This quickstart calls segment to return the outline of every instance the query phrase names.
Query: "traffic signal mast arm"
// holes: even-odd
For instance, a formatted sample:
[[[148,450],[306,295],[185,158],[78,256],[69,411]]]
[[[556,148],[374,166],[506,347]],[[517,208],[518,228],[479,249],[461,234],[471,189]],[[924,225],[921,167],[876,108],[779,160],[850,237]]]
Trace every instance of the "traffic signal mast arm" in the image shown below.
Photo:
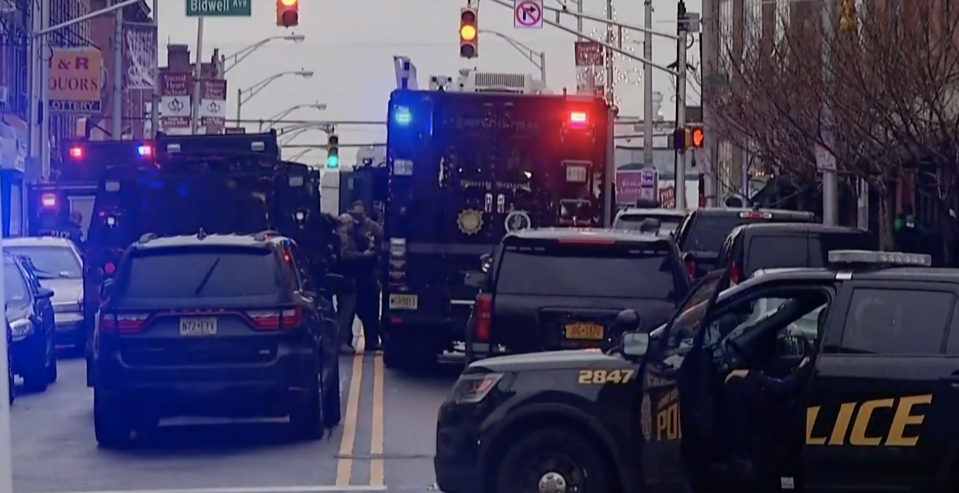
[[[621,55],[625,57],[651,66],[674,76],[679,76],[679,72],[664,66],[657,64],[652,61],[638,56],[623,49],[588,36],[575,30],[544,18],[544,23],[571,34],[587,39]],[[602,18],[544,6],[545,10],[603,23],[605,24],[648,33],[673,40],[679,42],[680,36],[653,31],[634,25],[621,23]],[[513,4],[503,0],[490,0],[493,2],[502,6],[507,7],[512,11],[515,7]]]

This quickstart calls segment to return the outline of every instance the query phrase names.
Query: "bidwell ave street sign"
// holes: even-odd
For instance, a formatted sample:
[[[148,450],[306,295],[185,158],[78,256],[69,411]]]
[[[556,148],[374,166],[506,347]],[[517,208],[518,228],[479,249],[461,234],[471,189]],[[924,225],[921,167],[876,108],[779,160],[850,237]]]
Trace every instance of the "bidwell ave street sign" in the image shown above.
[[[186,15],[189,17],[201,17],[205,16],[216,17],[236,17],[243,16],[248,17],[252,15],[252,0],[186,0]]]

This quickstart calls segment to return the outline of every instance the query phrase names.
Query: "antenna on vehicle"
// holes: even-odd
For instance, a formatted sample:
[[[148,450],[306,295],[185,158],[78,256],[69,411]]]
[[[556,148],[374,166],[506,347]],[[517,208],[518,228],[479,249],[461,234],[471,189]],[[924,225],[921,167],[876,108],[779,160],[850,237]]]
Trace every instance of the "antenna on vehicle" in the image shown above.
[[[197,234],[197,238],[200,240],[202,240],[206,238],[207,237],[207,233],[205,232],[203,228],[200,228]]]

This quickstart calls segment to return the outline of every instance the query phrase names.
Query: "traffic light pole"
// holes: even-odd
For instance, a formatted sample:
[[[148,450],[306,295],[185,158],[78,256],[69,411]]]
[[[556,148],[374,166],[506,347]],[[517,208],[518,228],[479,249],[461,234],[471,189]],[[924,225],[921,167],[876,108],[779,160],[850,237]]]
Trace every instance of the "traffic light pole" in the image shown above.
[[[676,123],[677,129],[685,129],[686,123],[687,50],[688,24],[688,18],[684,1],[680,0],[678,7],[678,32],[677,53],[678,57],[677,64],[677,108]],[[685,173],[686,162],[685,157],[685,141],[677,150],[677,158],[675,175],[675,209],[680,210],[686,210]]]
[[[152,93],[151,118],[151,137],[155,137],[159,129],[159,116],[162,97],[160,82],[160,75],[159,54],[160,50],[158,18],[158,10],[159,0],[153,0],[152,5],[152,14],[156,31],[155,38],[156,45],[155,47],[157,55],[154,61],[154,72],[153,81],[154,85]]]
[[[821,136],[825,149],[817,154],[818,167],[822,170],[823,220],[824,225],[838,225],[838,190],[836,160],[832,154],[833,142],[833,122],[832,109],[828,100],[828,96],[824,95],[822,101],[820,129]],[[832,61],[830,47],[835,35],[834,28],[833,2],[825,1],[822,6],[823,39],[821,45],[823,91],[831,91],[833,83],[830,65]]]
[[[191,134],[196,135],[199,129],[200,111],[200,100],[202,69],[202,54],[204,27],[204,17],[198,17],[197,28],[197,41],[193,96],[191,99]]]

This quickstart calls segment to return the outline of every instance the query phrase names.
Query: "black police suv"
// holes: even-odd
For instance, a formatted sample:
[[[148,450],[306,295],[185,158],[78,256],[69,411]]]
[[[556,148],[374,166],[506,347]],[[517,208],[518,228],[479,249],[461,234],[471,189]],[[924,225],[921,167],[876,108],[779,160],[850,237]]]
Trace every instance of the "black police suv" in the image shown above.
[[[747,279],[760,270],[780,268],[810,267],[821,268],[827,265],[829,252],[836,250],[874,250],[878,249],[870,234],[855,228],[830,226],[814,223],[753,223],[737,227],[728,236],[719,255],[718,265],[729,270],[730,284],[736,284]]]
[[[623,310],[631,307],[640,314],[648,330],[665,322],[685,295],[690,285],[672,238],[617,230],[547,228],[517,231],[504,237],[487,275],[472,275],[469,280],[482,287],[471,316],[467,338],[467,359],[495,354],[501,346],[508,353],[523,353],[549,350],[597,347],[608,349],[617,343],[622,335],[615,331],[611,321]]]
[[[959,358],[959,269],[931,269],[929,256],[867,251],[832,251],[829,268],[773,270],[719,293],[728,273],[723,268],[707,275],[692,291],[669,323],[649,334],[627,332],[619,353],[572,351],[501,357],[475,362],[466,370],[439,411],[435,468],[440,489],[449,493],[522,491],[561,486],[581,492],[674,491],[834,491],[863,490],[956,491],[959,479]]]
[[[716,268],[720,252],[728,235],[739,225],[757,223],[815,223],[815,217],[811,212],[763,209],[717,208],[699,208],[690,212],[677,229],[675,237],[690,277],[697,279]]]
[[[187,415],[241,417],[288,416],[299,437],[316,439],[340,420],[339,377],[335,320],[324,310],[311,281],[300,266],[302,260],[292,240],[266,232],[255,235],[207,235],[201,231],[195,236],[156,237],[149,234],[131,246],[123,256],[114,279],[106,282],[94,336],[94,416],[97,441],[104,446],[124,446],[131,440],[131,430],[152,428],[164,417]]]
[[[54,292],[41,286],[29,259],[4,253],[4,283],[6,303],[6,313],[11,335],[12,371],[23,378],[24,388],[31,392],[42,392],[58,378],[55,340],[55,318],[53,306],[51,302]]]

